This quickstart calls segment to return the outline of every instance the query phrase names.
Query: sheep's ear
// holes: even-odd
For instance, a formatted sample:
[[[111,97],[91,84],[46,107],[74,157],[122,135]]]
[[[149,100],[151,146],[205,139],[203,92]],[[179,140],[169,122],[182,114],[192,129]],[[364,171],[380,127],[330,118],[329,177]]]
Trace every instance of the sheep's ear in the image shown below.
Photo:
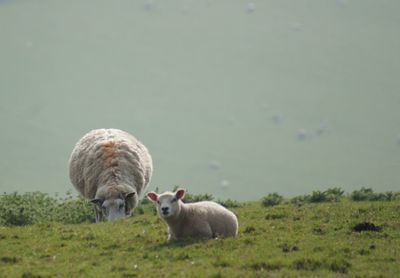
[[[148,192],[147,194],[147,198],[151,201],[156,202],[158,198],[158,197],[157,193],[153,192]]]
[[[90,202],[98,206],[101,206],[103,204],[104,200],[100,199],[94,199],[90,200]]]
[[[184,197],[185,193],[185,189],[178,189],[175,194],[176,198],[178,199],[182,199]]]
[[[131,193],[127,193],[125,196],[125,199],[133,198],[136,193],[134,192],[129,192]]]

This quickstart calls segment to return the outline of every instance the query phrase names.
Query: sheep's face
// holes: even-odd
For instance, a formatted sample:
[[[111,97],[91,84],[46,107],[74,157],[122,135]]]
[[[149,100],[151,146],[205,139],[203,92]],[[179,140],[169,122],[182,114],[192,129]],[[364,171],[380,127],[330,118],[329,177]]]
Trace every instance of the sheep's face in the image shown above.
[[[96,209],[100,215],[110,221],[125,217],[130,214],[132,207],[131,200],[135,198],[134,193],[130,194],[127,194],[124,198],[121,193],[118,198],[111,198],[103,200],[99,198],[91,201],[96,205]]]
[[[121,218],[125,216],[126,214],[125,209],[126,203],[125,205],[125,200],[121,199],[117,198],[119,199],[115,199],[105,200],[103,203],[101,207],[103,211],[103,215],[108,219],[106,220],[113,220]]]
[[[180,201],[178,201],[184,197],[185,191],[184,189],[180,189],[173,193],[171,192],[166,192],[162,194],[158,195],[157,193],[153,192],[149,192],[147,195],[148,199],[152,201],[156,204],[157,211],[160,217],[165,219],[170,218],[176,217],[180,212]]]

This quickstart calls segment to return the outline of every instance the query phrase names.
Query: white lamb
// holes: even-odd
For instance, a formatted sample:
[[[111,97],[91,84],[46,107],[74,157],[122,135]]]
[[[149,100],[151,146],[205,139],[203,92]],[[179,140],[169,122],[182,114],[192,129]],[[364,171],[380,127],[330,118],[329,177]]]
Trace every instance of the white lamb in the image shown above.
[[[159,195],[153,191],[147,194],[148,199],[155,203],[159,215],[167,224],[169,228],[169,232],[168,241],[185,239],[186,238],[209,239],[219,236],[227,237],[230,236],[236,236],[238,231],[238,221],[235,214],[215,202],[207,201],[186,204],[181,201],[185,194],[185,189],[179,189],[175,192],[165,192]]]
[[[152,160],[147,148],[132,135],[121,130],[115,129],[98,129],[91,131],[79,140],[73,151],[69,162],[70,172],[70,180],[77,190],[85,197],[91,200],[94,205],[96,216],[96,222],[101,221],[104,217],[110,220],[121,218],[132,213],[138,202],[139,198],[144,191],[150,180],[152,173]]]

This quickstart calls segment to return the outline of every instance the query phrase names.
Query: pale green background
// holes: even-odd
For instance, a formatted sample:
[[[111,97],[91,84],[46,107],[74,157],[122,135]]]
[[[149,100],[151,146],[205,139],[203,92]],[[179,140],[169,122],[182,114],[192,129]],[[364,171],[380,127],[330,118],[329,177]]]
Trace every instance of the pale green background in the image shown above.
[[[257,199],[271,192],[291,196],[338,186],[350,191],[365,186],[381,191],[400,189],[400,89],[400,0],[255,0],[255,10],[251,14],[245,10],[249,1],[229,0],[154,0],[150,9],[145,9],[145,1],[125,0],[69,0],[3,1],[0,7],[0,192],[46,191],[64,193],[72,188],[68,178],[68,159],[75,142],[89,130],[102,127],[120,128],[132,133],[145,143],[153,157],[155,169],[150,189],[170,190],[173,185],[186,186],[192,193],[209,192],[220,198]],[[296,138],[299,129],[305,129],[309,135],[303,142]],[[316,129],[324,123],[327,132],[319,136]],[[272,115],[281,115],[282,123],[274,123]]]

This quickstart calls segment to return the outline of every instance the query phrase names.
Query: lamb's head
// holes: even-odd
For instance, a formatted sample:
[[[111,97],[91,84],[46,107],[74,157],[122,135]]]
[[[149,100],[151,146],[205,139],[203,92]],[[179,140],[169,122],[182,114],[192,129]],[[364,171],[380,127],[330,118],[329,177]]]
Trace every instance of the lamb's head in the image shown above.
[[[173,218],[179,215],[181,207],[181,202],[180,200],[184,197],[185,193],[185,189],[179,189],[175,192],[165,192],[159,195],[155,192],[151,192],[147,193],[147,198],[156,204],[157,211],[160,217],[165,219],[169,218]]]
[[[115,194],[107,194],[107,196],[101,197],[97,197],[91,201],[95,206],[95,208],[100,219],[97,220],[101,221],[103,217],[110,221],[118,219],[130,215],[134,207],[136,207],[137,202],[136,192],[123,193],[119,193]]]

